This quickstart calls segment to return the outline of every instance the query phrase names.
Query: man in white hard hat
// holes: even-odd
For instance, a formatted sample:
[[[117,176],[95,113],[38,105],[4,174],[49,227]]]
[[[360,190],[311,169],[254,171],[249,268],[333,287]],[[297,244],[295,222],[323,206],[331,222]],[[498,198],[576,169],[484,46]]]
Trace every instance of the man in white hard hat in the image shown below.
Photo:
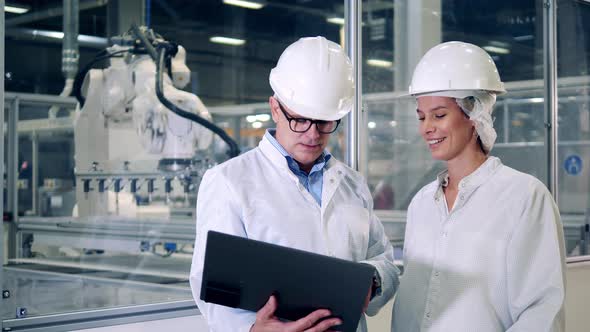
[[[503,165],[499,158],[490,156],[496,137],[491,115],[497,94],[506,92],[491,56],[478,46],[461,42],[446,42],[434,47],[425,54],[415,69],[409,93],[416,98],[419,130],[434,159],[444,161],[448,168],[415,195],[408,209],[404,247],[404,273],[394,305],[392,331],[480,331],[484,332],[519,331],[564,331],[565,262],[563,230],[557,206],[544,184],[535,178]]]
[[[208,171],[201,182],[197,205],[197,233],[190,279],[194,298],[212,331],[326,331],[340,324],[339,318],[323,319],[331,314],[328,310],[318,310],[297,321],[285,322],[273,316],[277,306],[276,298],[271,297],[266,305],[257,313],[205,303],[199,300],[206,235],[209,230],[213,230],[349,260],[373,265],[377,271],[372,285],[368,285],[365,313],[372,315],[391,299],[398,285],[398,271],[393,262],[393,250],[381,223],[373,212],[373,203],[369,189],[361,175],[335,159],[325,149],[331,134],[337,129],[341,119],[351,110],[354,87],[351,62],[340,46],[322,37],[301,39],[289,46],[281,56],[269,79],[274,95],[269,98],[269,104],[276,127],[267,131],[258,147]],[[366,331],[366,323],[363,315],[357,331]]]

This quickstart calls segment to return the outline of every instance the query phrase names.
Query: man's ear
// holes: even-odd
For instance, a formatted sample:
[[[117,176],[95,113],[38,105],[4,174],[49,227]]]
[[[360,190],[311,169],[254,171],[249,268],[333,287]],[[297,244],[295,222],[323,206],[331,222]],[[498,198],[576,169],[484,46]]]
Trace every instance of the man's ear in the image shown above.
[[[279,113],[278,111],[279,107],[277,99],[272,96],[270,97],[269,98],[269,107],[271,111],[271,115],[274,122],[277,123],[279,118]]]

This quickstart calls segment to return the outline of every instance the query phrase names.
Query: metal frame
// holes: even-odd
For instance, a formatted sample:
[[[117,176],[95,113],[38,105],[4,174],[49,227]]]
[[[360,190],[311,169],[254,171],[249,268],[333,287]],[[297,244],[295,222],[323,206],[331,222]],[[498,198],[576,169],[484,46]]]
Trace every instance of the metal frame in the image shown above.
[[[8,258],[15,258],[15,246],[13,242],[16,234],[16,225],[18,221],[18,190],[17,186],[18,178],[18,134],[17,130],[19,114],[20,102],[20,98],[14,98],[11,102],[11,106],[6,118],[7,131],[6,132],[7,145],[6,176],[6,190],[7,200],[6,212],[11,213],[12,217],[8,224]]]
[[[361,61],[362,53],[362,1],[352,0],[346,0],[345,5],[345,44],[347,53],[352,61],[353,69],[353,75],[355,83],[355,91],[353,108],[347,117],[347,146],[346,161],[349,166],[356,170],[360,170],[361,162],[361,149],[360,138],[361,132],[364,128],[363,123],[362,96],[362,65]]]
[[[17,253],[17,249],[20,245],[17,234],[19,221],[18,212],[18,190],[17,186],[18,176],[18,150],[19,134],[23,132],[29,132],[31,136],[33,152],[32,173],[32,181],[31,181],[33,201],[33,209],[37,212],[37,185],[38,165],[37,161],[38,157],[38,144],[37,131],[55,131],[55,129],[63,129],[68,130],[67,126],[73,130],[73,121],[69,119],[65,121],[61,119],[56,119],[52,122],[42,121],[32,121],[41,125],[37,127],[33,126],[21,128],[18,120],[21,106],[26,105],[53,105],[74,108],[77,102],[74,97],[67,97],[47,95],[42,95],[26,93],[4,93],[4,89],[2,89],[4,96],[1,100],[10,104],[9,112],[6,117],[7,123],[7,130],[6,134],[7,144],[7,159],[5,163],[7,168],[6,173],[7,211],[12,213],[13,217],[8,228],[9,233],[7,249],[8,248],[8,258],[15,258]],[[4,113],[4,106],[2,110]]]
[[[8,329],[12,331],[60,331],[105,326],[198,314],[194,301],[183,301],[126,307],[112,308],[82,312],[68,313],[21,319],[10,319],[2,322],[3,329]],[[557,94],[556,47],[556,9],[555,0],[544,0],[543,22],[544,40],[546,110],[547,118],[546,126],[548,131],[547,140],[549,166],[549,186],[557,202],[557,200]],[[361,53],[361,26],[362,14],[361,1],[345,0],[346,33],[347,49],[355,67],[354,71],[356,88],[354,107],[349,117],[348,129],[347,163],[355,169],[359,169],[360,163],[360,139],[361,130],[365,129],[363,125],[362,97],[360,61]],[[4,121],[4,98],[16,98],[20,103],[29,102],[48,102],[48,98],[32,95],[20,94],[12,96],[4,93],[4,82],[0,79],[0,104],[0,120]],[[0,74],[4,75],[4,29],[0,29]],[[0,227],[0,262],[3,262],[4,230]],[[0,6],[0,26],[4,27],[5,23],[3,6]],[[4,140],[2,135],[0,139],[0,157],[3,161]],[[57,103],[65,102],[67,98],[55,97],[52,102]],[[0,269],[0,285],[2,281],[2,269]],[[4,163],[0,161],[0,171]],[[16,127],[13,132],[18,136]],[[0,190],[0,199],[3,194]],[[70,99],[68,103],[74,101]]]
[[[566,258],[567,265],[568,264],[585,263],[590,262],[590,255],[585,255],[587,256],[580,256],[570,257]]]
[[[2,6],[0,6],[0,81],[0,124],[4,127],[4,99],[5,95],[4,91],[5,87],[4,85],[5,67],[4,61],[5,47],[5,24],[4,1],[2,1]],[[3,273],[4,267],[4,249],[5,245],[4,236],[4,221],[0,227],[0,290],[3,294],[3,296],[0,300],[0,305],[3,305],[4,299],[4,277]],[[4,174],[4,135],[0,135],[0,174]],[[3,190],[0,190],[0,202],[4,201]],[[0,216],[4,214],[3,203],[0,206]],[[1,316],[0,319],[0,328],[4,325],[1,321]]]
[[[76,330],[133,323],[146,321],[166,319],[200,314],[196,305],[193,300],[160,303],[92,310],[87,311],[48,315],[37,317],[4,320],[2,326],[4,331],[25,332],[56,332]]]
[[[175,223],[162,219],[142,219],[140,223],[139,220],[127,218],[119,218],[105,217],[92,219],[92,218],[56,217],[23,217],[18,224],[18,232],[42,232],[48,234],[60,234],[64,236],[79,236],[82,234],[91,234],[95,237],[105,237],[132,240],[166,241],[171,242],[175,241],[189,243],[194,242],[194,235],[196,231],[196,226],[194,222],[181,222],[177,219]]]
[[[545,125],[547,129],[546,140],[548,167],[547,181],[549,189],[553,196],[555,201],[558,202],[558,166],[557,153],[558,131],[558,104],[557,81],[557,0],[543,0],[543,46],[545,94],[545,117],[546,121]]]

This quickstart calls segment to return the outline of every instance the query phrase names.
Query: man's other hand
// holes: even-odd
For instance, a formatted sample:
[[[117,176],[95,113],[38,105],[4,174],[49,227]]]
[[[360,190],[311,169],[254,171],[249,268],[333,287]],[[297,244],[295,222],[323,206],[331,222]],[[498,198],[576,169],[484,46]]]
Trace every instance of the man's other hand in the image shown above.
[[[334,318],[326,319],[318,323],[318,320],[330,316],[331,312],[326,309],[319,309],[296,321],[290,322],[283,322],[277,318],[274,314],[277,308],[277,299],[273,294],[269,299],[265,305],[256,313],[256,320],[253,326],[251,327],[250,332],[271,332],[275,331],[284,332],[321,332],[326,331],[330,332],[331,327],[342,324],[342,321],[338,318]]]

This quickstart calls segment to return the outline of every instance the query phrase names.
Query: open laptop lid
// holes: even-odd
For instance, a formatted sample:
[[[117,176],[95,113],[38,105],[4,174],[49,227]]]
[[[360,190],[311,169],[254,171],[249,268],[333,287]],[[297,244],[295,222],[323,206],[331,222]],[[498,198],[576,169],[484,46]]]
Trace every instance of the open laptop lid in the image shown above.
[[[254,311],[258,311],[274,293],[278,300],[278,308],[274,315],[283,319],[296,320],[305,316],[317,309],[326,308],[331,310],[333,315],[342,319],[343,324],[333,328],[345,332],[356,332],[363,305],[374,275],[374,270],[372,266],[267,243],[213,231],[208,232],[201,290],[201,300],[222,305]]]

